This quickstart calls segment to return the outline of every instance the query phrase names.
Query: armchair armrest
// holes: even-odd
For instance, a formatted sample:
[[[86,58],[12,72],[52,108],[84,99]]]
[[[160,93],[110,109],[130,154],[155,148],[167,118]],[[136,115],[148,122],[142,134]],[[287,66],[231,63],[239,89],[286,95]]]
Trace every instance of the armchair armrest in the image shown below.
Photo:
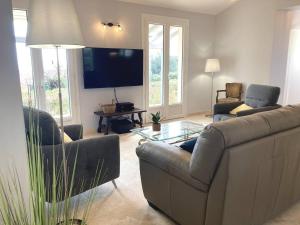
[[[69,184],[71,180],[71,174],[76,162],[74,181],[74,186],[72,195],[76,195],[91,188],[91,185],[97,175],[97,172],[100,172],[100,181],[95,185],[99,185],[119,177],[120,171],[120,158],[119,137],[115,135],[109,136],[80,140],[65,144],[66,150],[67,164]],[[55,162],[57,174],[62,166],[62,145],[55,145],[53,146],[43,146],[42,151],[44,159],[44,170],[47,188],[51,190],[53,175],[53,163]],[[77,156],[77,162],[76,159],[76,154]]]
[[[226,90],[217,90],[217,93],[226,92]]]
[[[150,142],[142,145],[137,148],[136,152],[140,160],[150,164],[153,166],[158,168],[183,181],[184,182],[189,184],[200,190],[205,191],[208,189],[207,185],[195,179],[190,176],[190,169],[189,171],[190,166],[191,154],[187,152],[182,150],[178,147],[164,143],[158,142]]]
[[[214,113],[213,113],[214,115],[221,114],[229,114],[230,111],[243,104],[245,102],[234,102],[230,103],[225,103],[215,104],[214,107]]]
[[[75,124],[77,125],[70,125],[64,126],[64,130],[67,135],[71,137],[70,138],[74,141],[76,141],[83,138],[83,126],[78,124],[79,125]]]
[[[258,108],[253,109],[249,110],[242,111],[237,113],[237,117],[240,117],[250,115],[261,112],[269,111],[274,110],[282,107],[280,106],[282,105],[277,105],[273,106],[270,106]]]

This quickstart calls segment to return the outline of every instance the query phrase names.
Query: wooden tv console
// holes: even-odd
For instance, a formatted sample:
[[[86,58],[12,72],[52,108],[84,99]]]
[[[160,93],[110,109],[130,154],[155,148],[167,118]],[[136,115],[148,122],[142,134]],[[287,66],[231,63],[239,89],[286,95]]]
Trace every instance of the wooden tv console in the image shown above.
[[[102,123],[104,118],[106,118],[107,122],[106,124],[105,135],[108,135],[110,128],[111,124],[111,120],[113,117],[117,117],[125,115],[131,115],[131,119],[135,126],[135,124],[137,124],[141,126],[139,127],[143,127],[143,122],[142,113],[148,112],[147,111],[142,109],[134,108],[134,109],[130,111],[120,112],[109,113],[105,113],[102,111],[100,111],[94,112],[94,114],[100,117],[99,120],[98,129],[98,133],[101,133],[102,131]],[[138,116],[138,120],[135,120],[134,115],[137,114]]]

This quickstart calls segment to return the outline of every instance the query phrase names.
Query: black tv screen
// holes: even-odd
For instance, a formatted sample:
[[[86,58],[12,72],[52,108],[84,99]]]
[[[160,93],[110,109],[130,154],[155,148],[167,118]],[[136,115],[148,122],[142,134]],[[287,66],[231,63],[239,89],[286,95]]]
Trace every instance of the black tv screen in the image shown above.
[[[85,89],[98,88],[118,87],[131,86],[139,86],[143,85],[143,50],[133,49],[123,49],[101,48],[83,48],[84,84]]]

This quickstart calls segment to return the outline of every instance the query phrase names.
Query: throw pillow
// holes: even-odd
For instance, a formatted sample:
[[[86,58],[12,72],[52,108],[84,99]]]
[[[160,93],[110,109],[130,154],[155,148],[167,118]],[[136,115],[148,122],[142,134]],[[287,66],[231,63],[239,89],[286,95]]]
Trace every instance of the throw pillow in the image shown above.
[[[69,135],[64,132],[64,143],[68,143],[73,142],[73,141]],[[60,131],[61,133],[61,130]]]
[[[191,153],[193,153],[194,147],[197,141],[197,138],[193,138],[193,139],[187,141],[180,145],[180,146],[182,149]]]
[[[70,137],[70,136],[65,133],[64,134],[64,142],[67,143],[73,142],[73,141]]]
[[[243,104],[239,106],[231,111],[230,112],[231,115],[237,115],[238,112],[249,110],[253,109],[253,108],[245,104]]]

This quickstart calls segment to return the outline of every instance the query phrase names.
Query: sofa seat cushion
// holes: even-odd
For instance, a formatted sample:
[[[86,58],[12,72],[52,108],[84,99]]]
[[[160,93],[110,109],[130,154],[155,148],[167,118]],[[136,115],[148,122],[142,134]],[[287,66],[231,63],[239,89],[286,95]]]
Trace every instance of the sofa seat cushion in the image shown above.
[[[137,148],[137,154],[140,159],[147,162],[156,167],[166,172],[189,185],[193,186],[196,190],[197,189],[207,193],[209,186],[205,184],[198,180],[191,177],[189,170],[190,170],[190,165],[191,155],[189,152],[183,151],[179,148],[165,143],[157,142],[150,142],[142,145]]]
[[[236,118],[236,117],[235,115],[227,114],[218,114],[214,115],[214,118],[213,118],[215,122],[224,121],[230,119]]]

